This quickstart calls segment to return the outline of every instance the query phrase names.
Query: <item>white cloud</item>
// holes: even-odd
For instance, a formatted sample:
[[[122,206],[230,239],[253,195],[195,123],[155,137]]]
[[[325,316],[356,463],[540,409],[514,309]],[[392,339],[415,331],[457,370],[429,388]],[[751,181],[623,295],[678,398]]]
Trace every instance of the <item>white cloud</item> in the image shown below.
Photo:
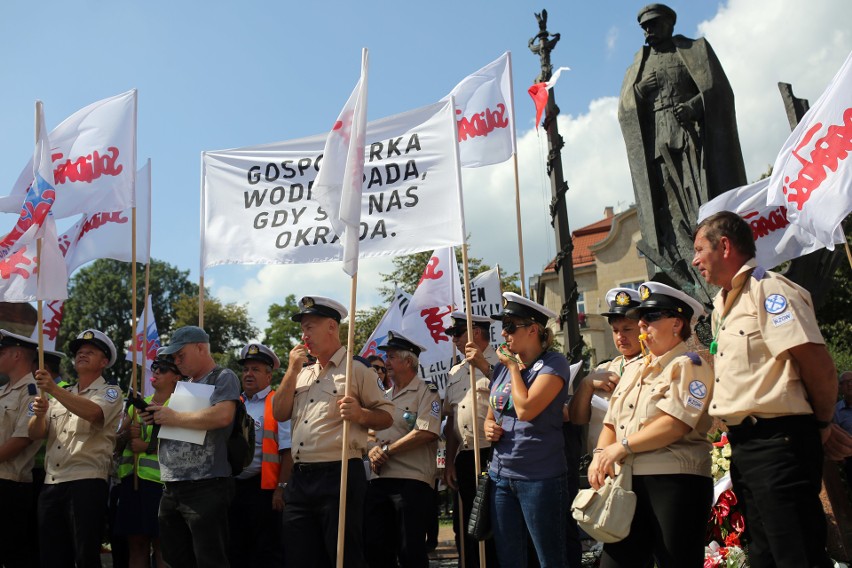
[[[610,56],[614,53],[616,47],[619,34],[619,30],[616,26],[612,26],[607,32],[605,40],[606,42],[607,55]]]

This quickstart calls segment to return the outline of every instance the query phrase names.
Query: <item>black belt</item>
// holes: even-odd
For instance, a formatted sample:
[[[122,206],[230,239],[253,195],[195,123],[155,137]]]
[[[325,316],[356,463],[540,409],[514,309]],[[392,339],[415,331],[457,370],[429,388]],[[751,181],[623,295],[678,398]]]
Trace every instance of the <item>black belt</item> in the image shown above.
[[[336,468],[340,468],[341,461],[330,461],[326,462],[298,462],[294,463],[293,468],[294,471],[305,472],[313,472]],[[347,463],[355,461],[360,463],[362,460],[359,458],[350,458]]]
[[[232,478],[226,477],[216,477],[214,478],[209,478],[186,480],[169,481],[165,481],[164,483],[166,487],[178,487],[192,485],[202,485],[200,484],[219,482],[227,480]]]
[[[728,426],[728,428],[731,432],[738,433],[752,431],[777,431],[792,428],[796,428],[809,425],[814,426],[816,425],[815,415],[811,414],[805,415],[788,415],[770,418],[763,418],[752,416],[747,416],[740,424]]]

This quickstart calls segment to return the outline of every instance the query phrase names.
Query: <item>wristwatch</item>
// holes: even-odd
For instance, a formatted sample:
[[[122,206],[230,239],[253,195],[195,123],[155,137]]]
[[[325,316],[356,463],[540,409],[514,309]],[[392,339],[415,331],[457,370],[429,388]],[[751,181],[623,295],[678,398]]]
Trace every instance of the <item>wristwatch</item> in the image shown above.
[[[622,446],[624,447],[628,454],[629,455],[634,453],[630,447],[626,436],[621,441]]]
[[[382,452],[387,455],[389,456],[389,445],[387,444],[383,444],[381,447]]]
[[[287,482],[279,482],[277,485],[278,488],[286,489],[287,485]]]

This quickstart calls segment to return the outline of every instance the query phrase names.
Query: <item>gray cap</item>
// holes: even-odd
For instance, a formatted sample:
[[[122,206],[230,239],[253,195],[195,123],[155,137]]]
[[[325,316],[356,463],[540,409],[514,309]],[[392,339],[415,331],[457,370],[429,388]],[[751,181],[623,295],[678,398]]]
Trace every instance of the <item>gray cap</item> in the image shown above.
[[[185,326],[176,330],[171,336],[169,344],[158,351],[158,354],[169,355],[173,355],[189,344],[204,343],[209,343],[209,336],[202,328],[195,326]]]
[[[674,25],[676,22],[676,14],[674,10],[664,4],[654,3],[646,6],[640,10],[637,19],[640,25],[646,22],[659,17],[669,17]]]

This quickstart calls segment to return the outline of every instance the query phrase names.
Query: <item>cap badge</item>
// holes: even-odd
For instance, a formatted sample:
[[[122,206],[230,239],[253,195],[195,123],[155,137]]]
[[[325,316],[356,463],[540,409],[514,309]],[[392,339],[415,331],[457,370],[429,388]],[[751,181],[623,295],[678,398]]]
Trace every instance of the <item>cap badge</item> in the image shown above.
[[[509,301],[508,299],[504,297],[503,300],[503,306],[504,308],[508,305]]]
[[[644,285],[640,286],[639,291],[640,297],[643,301],[648,299],[651,295],[651,291],[649,287],[648,287]]]
[[[89,331],[85,331],[82,337],[82,339],[84,339],[89,340],[94,338],[94,336],[93,332]]]
[[[395,338],[393,331],[388,331],[387,337],[387,341],[389,342],[394,340]]]
[[[259,353],[260,351],[257,345],[253,344],[249,346],[248,353],[250,355],[255,355]]]
[[[618,306],[625,306],[629,305],[630,301],[629,295],[625,292],[620,292],[615,296],[615,301]]]
[[[302,303],[305,308],[310,308],[314,307],[315,303],[314,299],[310,297],[305,297],[303,298],[302,299]]]

